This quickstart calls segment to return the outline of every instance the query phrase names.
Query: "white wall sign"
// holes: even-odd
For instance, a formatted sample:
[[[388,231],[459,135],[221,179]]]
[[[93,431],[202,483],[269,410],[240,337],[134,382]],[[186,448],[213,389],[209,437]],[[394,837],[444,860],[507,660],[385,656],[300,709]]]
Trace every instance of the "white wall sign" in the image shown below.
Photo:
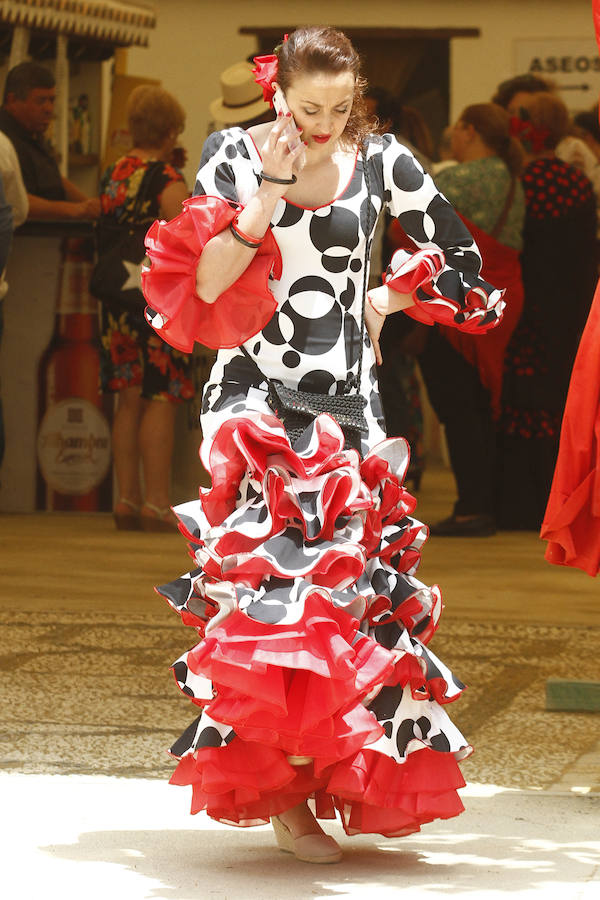
[[[538,39],[523,39],[514,41],[513,62],[514,74],[532,74],[551,80],[556,86],[562,99],[571,110],[576,111],[589,109],[597,103],[600,95],[600,58],[597,45],[594,39],[589,37],[578,39],[562,39],[558,38]]]

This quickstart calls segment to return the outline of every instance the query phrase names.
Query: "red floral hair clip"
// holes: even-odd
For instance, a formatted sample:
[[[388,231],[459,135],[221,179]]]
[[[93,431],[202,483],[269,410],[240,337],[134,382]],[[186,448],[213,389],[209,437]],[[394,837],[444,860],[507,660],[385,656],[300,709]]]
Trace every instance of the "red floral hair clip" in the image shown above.
[[[273,107],[273,101],[274,91],[271,84],[277,80],[278,60],[277,55],[271,54],[272,55],[258,56],[254,57],[254,62],[257,66],[253,69],[254,79],[262,88],[263,92],[263,99]]]
[[[273,109],[273,97],[275,92],[272,87],[273,82],[277,82],[278,68],[278,57],[274,54],[254,57],[254,62],[256,66],[253,70],[254,78],[255,82],[261,86],[263,91],[263,98]],[[288,35],[284,34],[283,42],[288,41]]]
[[[529,117],[528,111],[522,109],[519,116],[513,116],[510,120],[510,133],[512,137],[516,137],[520,141],[527,152],[536,154],[541,152],[547,148],[547,142],[550,135],[550,131],[543,128],[537,128]]]

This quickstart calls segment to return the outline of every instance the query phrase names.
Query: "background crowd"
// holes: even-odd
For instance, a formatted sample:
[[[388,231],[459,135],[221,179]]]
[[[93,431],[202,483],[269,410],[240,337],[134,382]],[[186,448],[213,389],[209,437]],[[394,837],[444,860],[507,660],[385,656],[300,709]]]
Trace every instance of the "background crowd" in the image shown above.
[[[422,404],[424,389],[443,428],[459,497],[450,516],[430,528],[433,534],[487,536],[499,529],[539,529],[548,497],[569,377],[598,276],[598,206],[600,202],[600,132],[597,107],[572,117],[550,82],[526,74],[501,83],[492,99],[476,98],[444,132],[437,151],[423,116],[381,87],[371,87],[367,96],[376,131],[395,134],[414,154],[464,220],[483,254],[485,280],[506,289],[507,308],[501,325],[484,337],[473,337],[449,328],[423,326],[400,314],[387,318],[381,339],[380,385],[389,435],[405,434],[412,448],[411,477],[417,489],[425,463]],[[99,197],[89,198],[61,175],[45,136],[53,114],[56,85],[47,67],[25,62],[8,72],[0,116],[0,273],[5,269],[13,228],[30,219],[97,219],[106,225],[148,225],[156,218],[174,218],[189,192],[179,168],[183,159],[177,144],[186,116],[177,100],[157,85],[143,85],[130,94],[128,112],[132,149],[103,174]],[[113,430],[113,452],[118,488],[114,517],[119,528],[172,529],[169,490],[175,406],[194,396],[189,357],[165,345],[144,320],[141,293],[137,305],[101,302],[101,390],[118,394]],[[244,61],[228,68],[221,75],[221,96],[210,105],[216,127],[255,124],[273,117],[253,77],[251,64]],[[411,246],[398,220],[381,220],[374,245],[371,286],[378,284],[395,250]],[[0,274],[0,338],[2,303],[7,287]],[[0,462],[5,439],[0,429]]]
[[[431,533],[446,536],[486,536],[502,529],[540,529],[557,454],[561,420],[572,366],[598,278],[597,208],[600,196],[600,136],[597,107],[572,118],[550,82],[526,74],[501,83],[491,101],[470,104],[444,133],[436,162],[427,157],[431,142],[416,109],[409,112],[380,88],[370,92],[379,121],[402,142],[415,147],[421,162],[466,223],[482,253],[484,279],[506,288],[506,310],[500,326],[485,336],[476,338],[437,326],[432,329],[395,315],[386,321],[383,338],[384,360],[380,376],[386,419],[392,433],[405,434],[416,449],[417,481],[423,461],[418,433],[423,424],[419,409],[421,394],[414,374],[419,370],[430,402],[444,428],[450,462],[456,479],[458,498],[450,516],[431,526]],[[386,268],[394,249],[410,245],[398,221],[387,223],[381,247],[380,271]]]

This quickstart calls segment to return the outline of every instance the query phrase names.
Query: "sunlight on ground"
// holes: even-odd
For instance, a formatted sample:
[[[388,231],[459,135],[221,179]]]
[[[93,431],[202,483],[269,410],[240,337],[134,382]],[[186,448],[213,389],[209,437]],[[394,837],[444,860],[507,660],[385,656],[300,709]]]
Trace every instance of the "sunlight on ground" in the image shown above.
[[[2,846],[7,857],[2,879],[8,884],[12,865],[25,900],[46,894],[49,884],[61,885],[61,900],[104,900],[108,897],[142,900],[336,900],[375,897],[379,900],[447,900],[504,900],[509,895],[520,900],[592,900],[600,863],[598,829],[600,797],[506,788],[501,785],[470,783],[460,792],[467,811],[457,818],[432,823],[410,837],[387,840],[375,834],[346,838],[339,823],[323,823],[342,845],[345,858],[340,866],[309,866],[277,850],[270,826],[238,830],[212,821],[203,814],[189,816],[189,793],[159,780],[75,775],[32,776],[3,773],[0,777],[4,821],[11,822]]]

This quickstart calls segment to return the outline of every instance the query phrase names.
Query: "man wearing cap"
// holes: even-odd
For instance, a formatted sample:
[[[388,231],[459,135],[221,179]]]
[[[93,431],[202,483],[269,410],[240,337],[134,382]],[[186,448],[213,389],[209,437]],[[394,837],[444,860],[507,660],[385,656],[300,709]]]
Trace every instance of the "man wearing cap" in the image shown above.
[[[213,121],[210,131],[234,125],[245,128],[273,119],[273,113],[268,103],[264,101],[262,88],[256,83],[253,73],[254,66],[249,62],[243,61],[234,64],[223,71],[220,76],[221,96],[210,103],[209,108]]]

